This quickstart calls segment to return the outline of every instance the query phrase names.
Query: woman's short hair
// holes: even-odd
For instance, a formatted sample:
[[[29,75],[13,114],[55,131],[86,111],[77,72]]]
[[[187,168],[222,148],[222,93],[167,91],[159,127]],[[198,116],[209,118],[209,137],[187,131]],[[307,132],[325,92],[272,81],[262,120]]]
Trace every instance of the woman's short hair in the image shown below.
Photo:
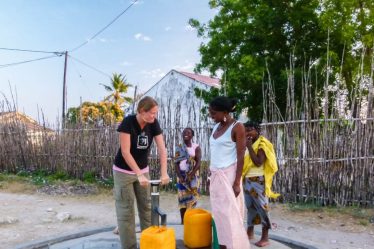
[[[158,104],[156,100],[149,96],[144,96],[139,102],[137,107],[137,111],[138,113],[142,110],[146,112],[147,112],[153,108],[153,107],[158,106]]]
[[[231,98],[224,96],[219,96],[215,98],[209,103],[209,106],[212,110],[224,112],[224,111],[229,112],[235,112],[236,110],[237,99]]]

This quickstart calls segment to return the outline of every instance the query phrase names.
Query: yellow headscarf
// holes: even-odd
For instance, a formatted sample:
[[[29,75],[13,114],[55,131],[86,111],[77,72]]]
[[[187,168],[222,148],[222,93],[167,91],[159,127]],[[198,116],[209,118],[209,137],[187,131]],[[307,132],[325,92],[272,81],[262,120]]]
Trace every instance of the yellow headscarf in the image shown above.
[[[266,158],[264,165],[265,188],[265,195],[270,198],[277,198],[280,194],[272,192],[271,187],[274,174],[278,171],[278,168],[274,149],[272,143],[263,136],[259,136],[259,137],[252,146],[255,153],[261,148],[265,152]],[[245,154],[244,160],[243,171],[242,176],[244,177],[252,167],[257,167],[253,162],[248,153]]]

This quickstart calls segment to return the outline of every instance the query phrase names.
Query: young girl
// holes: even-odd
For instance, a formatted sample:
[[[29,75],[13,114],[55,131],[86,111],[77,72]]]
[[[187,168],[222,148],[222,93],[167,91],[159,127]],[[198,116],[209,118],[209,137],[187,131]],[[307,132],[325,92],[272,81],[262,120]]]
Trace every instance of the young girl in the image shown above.
[[[196,206],[199,193],[199,181],[198,172],[200,168],[201,160],[201,149],[199,145],[191,141],[194,135],[194,131],[190,128],[185,128],[182,134],[184,143],[178,146],[176,150],[176,154],[174,159],[175,167],[178,178],[178,182],[177,186],[178,190],[178,200],[180,211],[181,218],[181,222],[183,225],[184,216],[186,209],[190,208],[194,208]]]
[[[269,239],[268,232],[271,227],[271,224],[269,216],[269,198],[275,198],[279,196],[271,191],[272,177],[277,170],[277,166],[275,154],[272,143],[264,137],[260,135],[260,125],[256,122],[251,121],[244,124],[246,132],[248,154],[246,154],[244,162],[245,171],[243,171],[244,179],[243,183],[244,185],[245,199],[247,210],[247,232],[249,240],[254,238],[254,225],[258,224],[262,224],[262,234],[261,239],[254,244],[259,247],[263,247],[269,245]]]

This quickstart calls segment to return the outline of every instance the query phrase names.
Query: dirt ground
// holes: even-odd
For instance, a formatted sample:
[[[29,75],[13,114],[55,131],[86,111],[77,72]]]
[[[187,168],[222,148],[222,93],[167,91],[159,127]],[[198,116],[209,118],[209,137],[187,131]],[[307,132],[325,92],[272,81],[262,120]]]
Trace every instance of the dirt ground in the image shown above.
[[[75,232],[82,230],[116,225],[113,197],[110,190],[104,191],[98,191],[92,190],[93,194],[86,191],[73,193],[72,189],[61,191],[52,190],[36,191],[35,187],[15,183],[0,186],[0,249],[12,248],[16,245],[23,243]],[[374,224],[359,217],[355,217],[346,213],[328,212],[321,210],[302,210],[290,209],[288,205],[272,204],[271,219],[277,226],[271,233],[313,245],[318,248],[335,249],[343,249],[374,248]],[[171,193],[161,193],[160,205],[168,214],[168,221],[179,222],[179,212],[177,208],[176,195]],[[204,196],[200,199],[199,207],[210,209],[209,197]]]

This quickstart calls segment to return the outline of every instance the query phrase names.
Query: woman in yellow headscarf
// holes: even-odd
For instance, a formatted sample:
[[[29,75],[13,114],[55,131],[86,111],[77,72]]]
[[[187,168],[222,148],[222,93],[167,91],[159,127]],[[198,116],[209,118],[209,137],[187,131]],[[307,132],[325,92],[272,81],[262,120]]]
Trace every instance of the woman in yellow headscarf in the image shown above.
[[[275,198],[279,196],[271,191],[272,180],[273,176],[278,169],[275,154],[272,143],[264,137],[260,135],[260,126],[258,122],[250,121],[244,124],[246,132],[247,142],[247,151],[244,159],[243,178],[245,201],[248,213],[247,214],[247,232],[249,240],[254,238],[254,225],[258,224],[262,224],[262,235],[260,240],[254,244],[259,247],[267,246],[269,242],[268,232],[271,228],[271,224],[269,216],[269,198]]]

